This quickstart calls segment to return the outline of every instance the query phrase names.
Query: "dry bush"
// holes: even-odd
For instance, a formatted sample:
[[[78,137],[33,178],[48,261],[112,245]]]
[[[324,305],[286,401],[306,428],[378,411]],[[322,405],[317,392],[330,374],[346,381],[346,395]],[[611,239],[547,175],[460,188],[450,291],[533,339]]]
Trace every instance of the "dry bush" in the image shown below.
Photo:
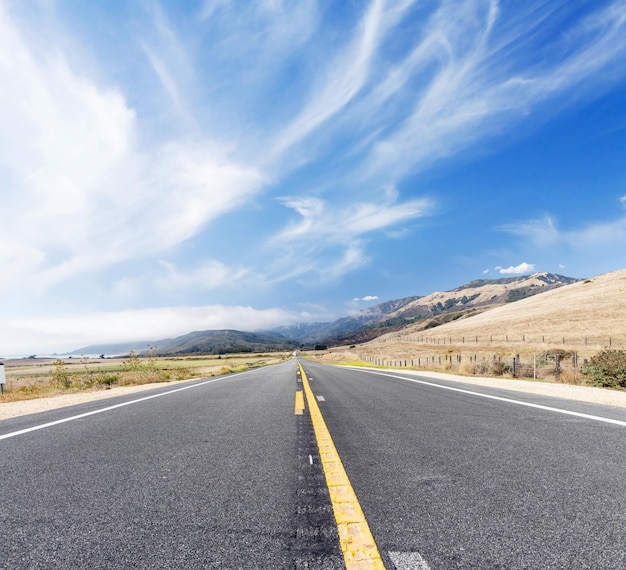
[[[587,378],[586,383],[597,386],[608,387],[617,387],[626,388],[626,351],[606,349],[593,356],[588,363],[583,366],[582,373]]]

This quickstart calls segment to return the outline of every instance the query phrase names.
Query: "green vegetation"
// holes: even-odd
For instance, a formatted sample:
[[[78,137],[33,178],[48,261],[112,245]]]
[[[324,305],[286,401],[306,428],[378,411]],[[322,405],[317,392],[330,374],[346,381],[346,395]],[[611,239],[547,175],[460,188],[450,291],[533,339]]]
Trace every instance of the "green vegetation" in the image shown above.
[[[67,367],[65,363],[62,359],[57,359],[54,363],[53,383],[57,387],[61,389],[66,389],[70,387],[71,383],[71,379],[70,374]]]
[[[581,369],[582,374],[587,377],[587,384],[604,387],[617,387],[626,388],[626,350],[619,350],[605,349],[591,358]]]
[[[7,382],[5,392],[0,401],[12,401],[57,395],[67,393],[108,389],[114,386],[127,386],[176,381],[207,377],[243,371],[283,361],[291,357],[291,352],[264,354],[246,354],[199,358],[191,356],[172,358],[160,358],[153,355],[142,356],[132,352],[123,359],[58,359],[53,362],[49,361],[33,365],[32,360],[24,360],[23,364],[12,366],[7,372]]]
[[[527,288],[521,288],[519,289],[510,290],[505,301],[505,302],[509,303],[517,301],[535,294]]]

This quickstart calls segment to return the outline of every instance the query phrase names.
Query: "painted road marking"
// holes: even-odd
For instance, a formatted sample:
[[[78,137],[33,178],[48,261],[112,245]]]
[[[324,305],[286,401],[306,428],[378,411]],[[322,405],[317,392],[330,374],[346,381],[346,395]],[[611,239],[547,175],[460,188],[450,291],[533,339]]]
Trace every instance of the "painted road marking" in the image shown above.
[[[295,415],[302,415],[304,410],[305,405],[304,404],[304,397],[303,392],[304,391],[300,390],[295,392]]]
[[[396,570],[430,570],[430,566],[428,564],[420,554],[416,552],[389,552],[388,554],[394,565]]]
[[[322,396],[316,396],[317,400],[320,402],[325,402],[325,398]]]
[[[384,570],[385,568],[370,529],[326,425],[303,368],[298,361],[308,405],[331,501],[347,570],[376,569]]]
[[[377,374],[433,387],[494,400],[558,413],[606,423],[618,425],[626,427],[626,421],[619,420],[577,412],[554,407],[531,403],[504,397],[496,396],[468,390],[438,384],[431,382],[409,378],[402,376],[368,370],[357,367],[349,367],[355,370],[373,374]]]
[[[14,432],[8,433],[0,436],[0,440],[6,439],[39,430],[98,414],[145,401],[190,389],[196,388],[235,377],[240,376],[254,372],[255,371],[246,371],[208,380],[197,384],[191,385],[129,401],[104,408],[58,420],[34,426]]]

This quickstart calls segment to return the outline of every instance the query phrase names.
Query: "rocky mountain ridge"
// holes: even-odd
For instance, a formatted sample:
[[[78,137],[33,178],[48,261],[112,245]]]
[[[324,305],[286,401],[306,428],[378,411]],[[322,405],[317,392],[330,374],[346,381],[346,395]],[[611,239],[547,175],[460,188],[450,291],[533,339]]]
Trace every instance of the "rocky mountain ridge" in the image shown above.
[[[467,317],[581,280],[549,273],[535,273],[531,275],[490,280],[485,279],[475,280],[446,292],[435,292],[425,296],[413,296],[384,302],[363,310],[358,314],[341,318],[333,322],[303,323],[275,328],[270,331],[248,332],[233,330],[196,331],[176,338],[109,345],[92,345],[73,351],[72,355],[91,354],[121,354],[130,352],[145,353],[149,351],[161,355],[204,354],[216,354],[278,350],[291,350],[298,347],[304,348],[325,345],[356,344],[369,341],[383,334],[396,331],[411,325],[414,330],[432,328],[451,321]]]

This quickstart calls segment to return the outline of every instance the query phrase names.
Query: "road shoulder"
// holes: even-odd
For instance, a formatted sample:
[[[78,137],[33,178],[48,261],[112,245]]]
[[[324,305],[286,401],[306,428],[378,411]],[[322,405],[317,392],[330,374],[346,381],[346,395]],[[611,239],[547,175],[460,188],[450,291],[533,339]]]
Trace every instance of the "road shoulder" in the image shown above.
[[[626,391],[619,391],[596,387],[552,383],[526,380],[462,376],[448,373],[405,370],[406,369],[391,369],[369,368],[367,369],[387,372],[395,372],[423,378],[438,379],[472,385],[516,391],[585,402],[626,408]],[[365,368],[367,367],[354,367],[354,369]]]

